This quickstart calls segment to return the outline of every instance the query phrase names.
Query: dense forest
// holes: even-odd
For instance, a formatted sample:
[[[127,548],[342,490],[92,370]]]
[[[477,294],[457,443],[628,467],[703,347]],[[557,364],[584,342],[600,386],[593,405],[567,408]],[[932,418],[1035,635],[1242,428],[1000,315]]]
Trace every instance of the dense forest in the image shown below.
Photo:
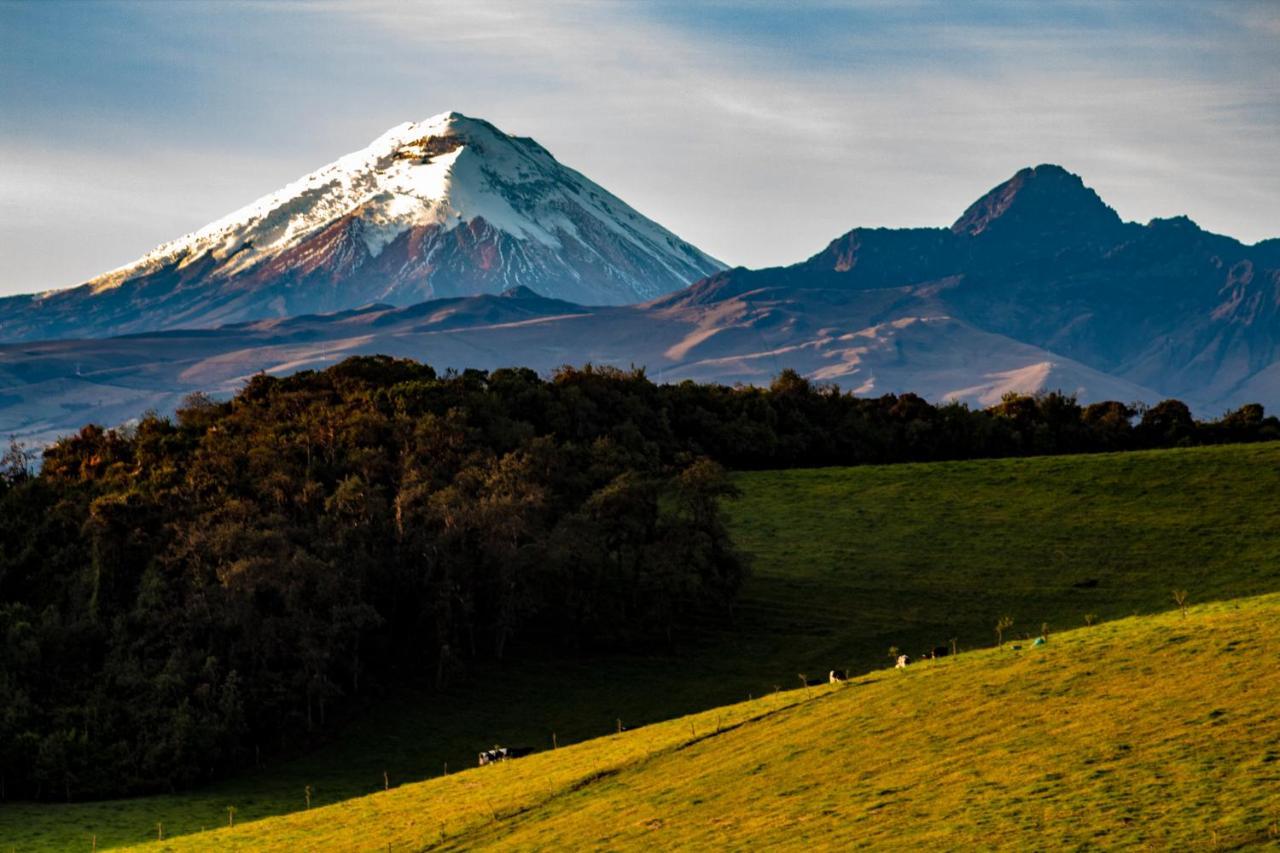
[[[639,371],[565,368],[546,380],[521,369],[439,375],[427,365],[371,356],[285,378],[255,377],[229,402],[192,397],[173,419],[148,414],[126,430],[90,426],[46,449],[38,467],[16,445],[0,463],[0,796],[69,799],[168,789],[202,782],[268,753],[304,745],[361,693],[406,676],[444,683],[478,658],[671,644],[692,617],[729,610],[746,572],[719,516],[721,500],[733,492],[723,469],[869,463],[1126,449],[1280,438],[1280,422],[1253,405],[1201,423],[1178,400],[1143,409],[1112,402],[1083,407],[1064,395],[1009,396],[990,410],[932,404],[912,395],[861,399],[784,372],[769,388],[653,384]]]

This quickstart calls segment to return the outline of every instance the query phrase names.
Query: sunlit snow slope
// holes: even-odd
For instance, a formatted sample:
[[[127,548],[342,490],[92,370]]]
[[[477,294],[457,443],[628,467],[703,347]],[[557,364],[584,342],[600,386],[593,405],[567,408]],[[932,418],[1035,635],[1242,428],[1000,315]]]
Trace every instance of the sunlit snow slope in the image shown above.
[[[493,293],[523,285],[547,296],[589,304],[620,304],[642,301],[674,290],[724,266],[645,217],[579,173],[564,166],[532,139],[506,135],[489,123],[453,112],[393,128],[368,145],[205,227],[161,246],[137,261],[73,289],[0,300],[0,341],[97,336],[347,309],[374,302],[403,305],[433,297]]]

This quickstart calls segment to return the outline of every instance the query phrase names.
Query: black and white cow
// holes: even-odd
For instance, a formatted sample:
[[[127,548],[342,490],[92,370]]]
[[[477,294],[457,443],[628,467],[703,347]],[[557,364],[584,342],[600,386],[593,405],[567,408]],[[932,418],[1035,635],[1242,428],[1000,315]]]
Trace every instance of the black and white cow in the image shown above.
[[[526,756],[536,751],[533,747],[501,747],[496,745],[491,749],[480,752],[478,758],[478,765],[481,766]]]

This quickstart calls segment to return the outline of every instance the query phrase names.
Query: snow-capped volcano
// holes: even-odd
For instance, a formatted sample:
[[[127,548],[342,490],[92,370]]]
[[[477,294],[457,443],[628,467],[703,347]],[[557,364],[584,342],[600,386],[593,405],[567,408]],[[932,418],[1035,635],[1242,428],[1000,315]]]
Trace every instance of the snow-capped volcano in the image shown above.
[[[0,340],[93,336],[179,327],[203,327],[258,318],[348,309],[373,302],[406,305],[432,297],[494,293],[522,285],[547,296],[589,304],[622,304],[656,298],[724,266],[642,215],[583,175],[566,167],[530,138],[509,136],[487,122],[452,112],[392,128],[372,143],[199,230],[162,245],[139,260],[72,289],[0,300]]]

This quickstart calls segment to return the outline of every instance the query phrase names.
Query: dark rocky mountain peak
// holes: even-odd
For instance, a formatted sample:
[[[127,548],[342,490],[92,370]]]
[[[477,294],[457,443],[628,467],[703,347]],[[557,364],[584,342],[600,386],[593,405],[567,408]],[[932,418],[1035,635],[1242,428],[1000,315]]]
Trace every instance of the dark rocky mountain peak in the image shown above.
[[[1057,165],[1044,164],[1023,169],[973,203],[953,225],[951,230],[956,234],[1037,244],[1056,243],[1103,242],[1116,238],[1124,225],[1118,214],[1076,175]]]

